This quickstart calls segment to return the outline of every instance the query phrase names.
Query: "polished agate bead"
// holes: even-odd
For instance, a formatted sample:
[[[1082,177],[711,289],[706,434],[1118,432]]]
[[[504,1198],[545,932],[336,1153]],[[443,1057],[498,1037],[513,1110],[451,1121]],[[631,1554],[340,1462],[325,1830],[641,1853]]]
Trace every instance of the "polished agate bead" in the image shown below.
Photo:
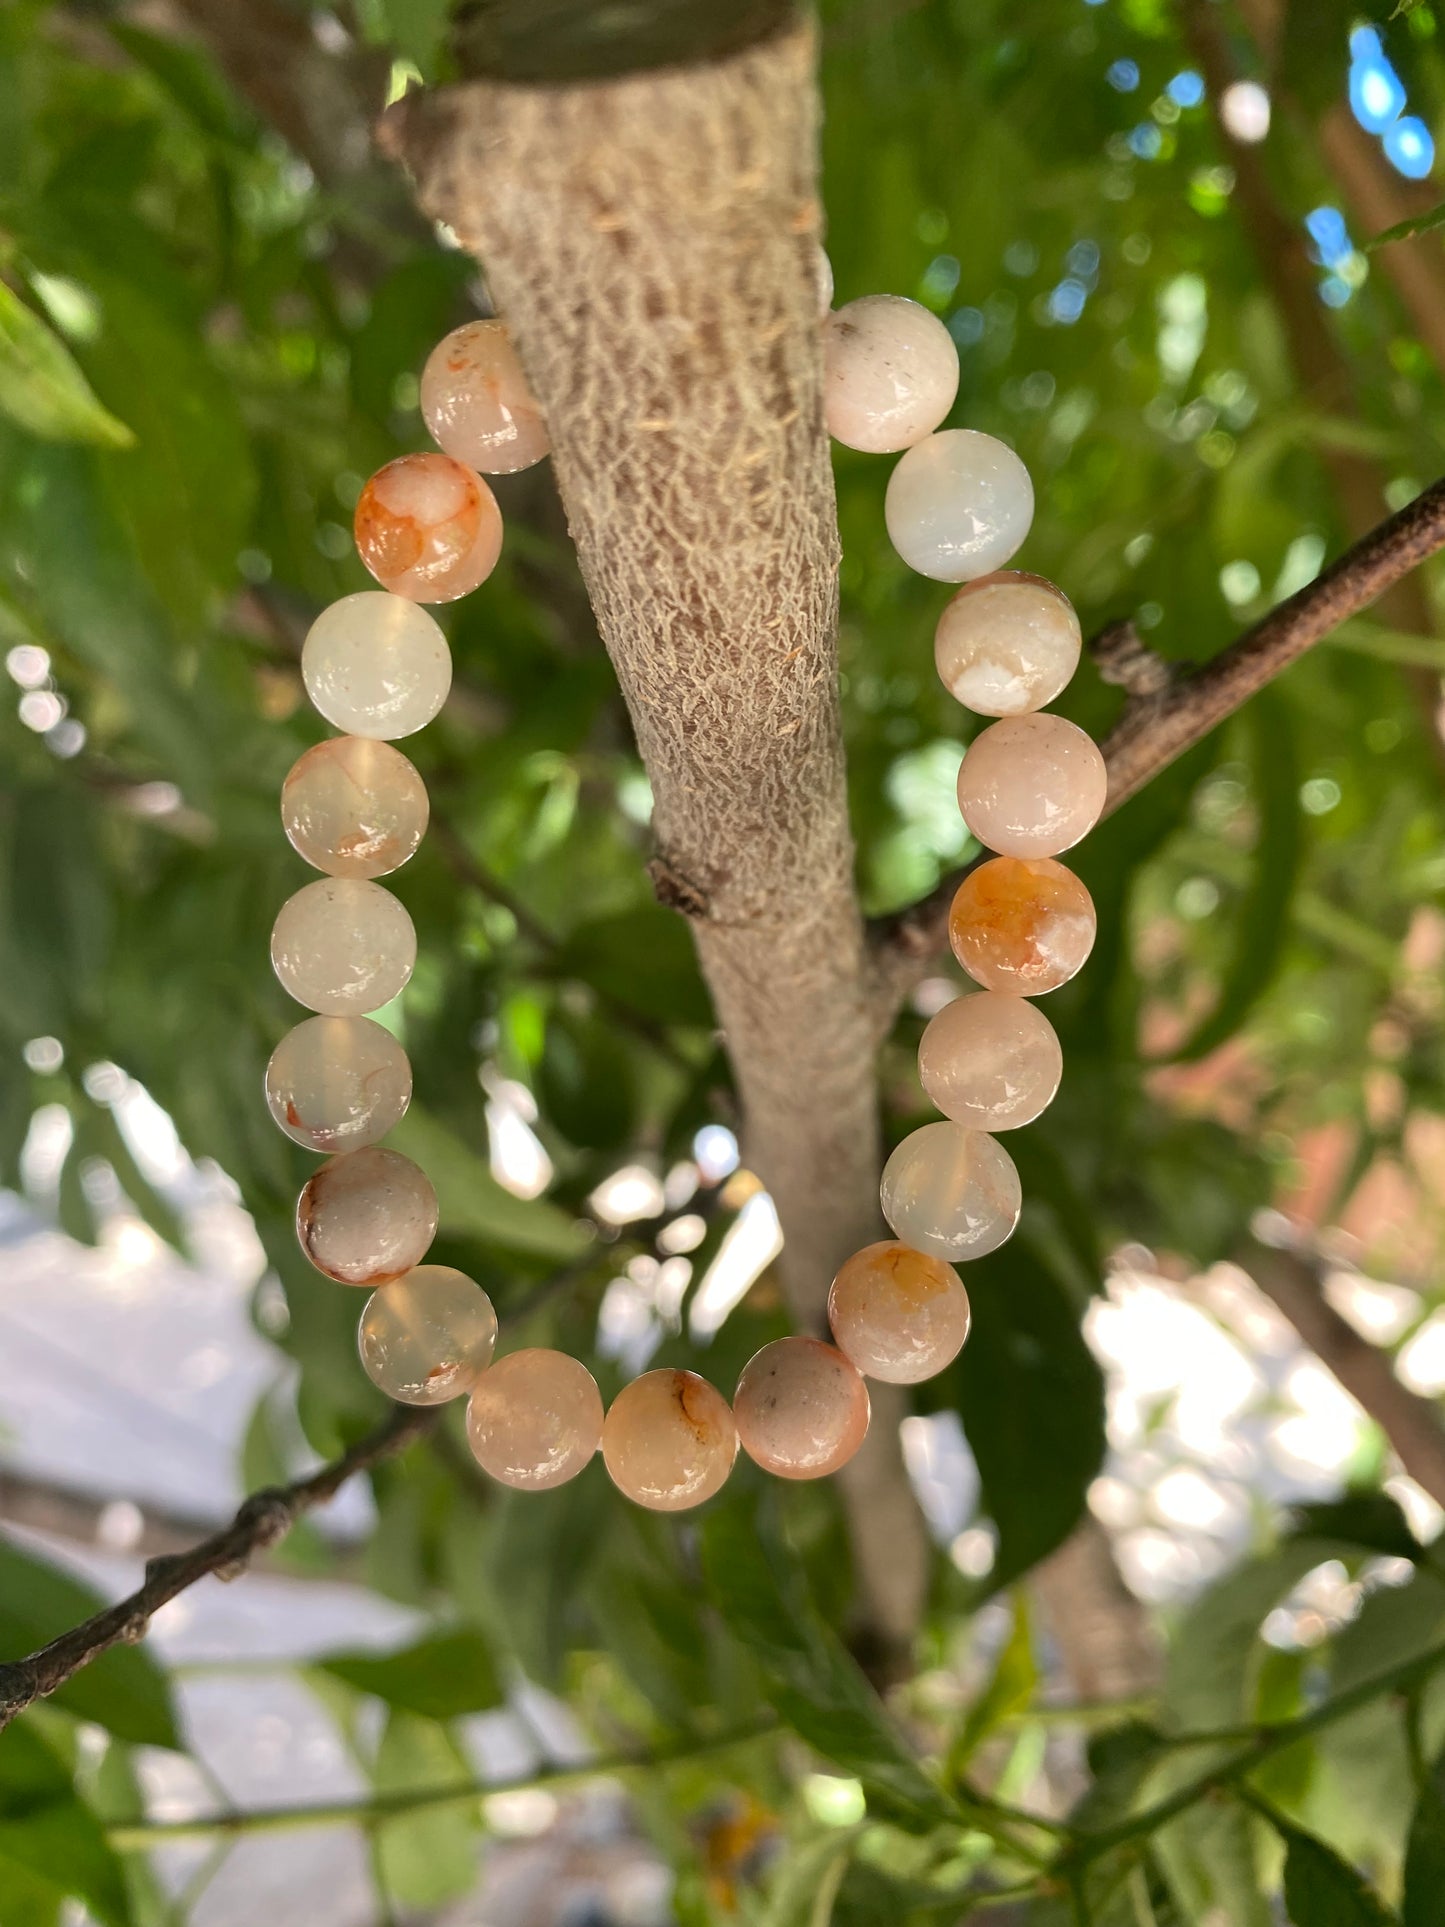
[[[907,1384],[923,1381],[944,1370],[959,1353],[968,1336],[971,1317],[968,1295],[956,1272],[940,1259],[895,1241],[880,1241],[858,1251],[842,1266],[831,1285],[828,1302],[829,1321],[838,1346],[862,1374],[886,1382]]]
[[[302,675],[315,709],[337,727],[361,738],[390,739],[410,735],[430,722],[441,709],[451,685],[451,662],[445,636],[432,616],[405,598],[377,591],[361,591],[341,599],[322,612],[309,631],[302,651]]]
[[[1007,1241],[1017,1223],[1023,1199],[1017,1171],[1007,1152],[988,1134],[948,1121],[925,1125],[905,1138],[885,1164],[880,1193],[883,1216],[900,1239],[916,1249],[950,1261],[980,1258]]]
[[[430,434],[447,456],[483,474],[509,473],[530,467],[548,454],[551,442],[504,321],[489,319],[470,322],[450,332],[429,355],[420,380],[420,408]]]
[[[959,383],[958,351],[945,325],[917,302],[884,293],[852,301],[829,316],[825,329],[825,420],[830,435],[848,447],[869,452],[894,452],[909,448],[936,429],[952,407]]]
[[[721,1488],[730,1473],[737,1451],[737,1432],[727,1400],[703,1378],[686,1370],[661,1369],[642,1374],[619,1393],[606,1414],[602,1436],[603,1459],[614,1483],[629,1498],[646,1508],[662,1511],[685,1510],[702,1503]]]
[[[739,1380],[732,1407],[740,1445],[761,1468],[783,1478],[808,1479],[830,1475],[854,1456],[867,1434],[870,1412],[869,1395],[855,1366],[836,1348],[808,1336],[789,1336],[763,1347],[746,1365]]]
[[[363,488],[354,516],[354,538],[362,563],[388,591],[418,603],[450,602],[474,590],[490,575],[502,551],[502,516],[490,488],[475,472],[444,454],[429,452],[400,456],[376,472]]]
[[[999,857],[973,868],[958,889],[949,914],[949,941],[958,962],[985,989],[1027,996],[1041,995],[1069,981],[1086,962],[1096,937],[1096,916],[1091,896],[1081,881],[1064,866],[1052,860]]]
[[[421,1263],[438,1228],[438,1199],[429,1178],[412,1160],[389,1148],[368,1146],[328,1160],[313,1175],[299,1195],[296,1217],[297,1238],[302,1250],[318,1270],[339,1283],[372,1288],[392,1281]]]
[[[280,799],[284,831],[295,850],[314,867],[336,877],[370,879],[393,872],[413,855],[426,831],[430,805],[423,781],[411,762],[387,742],[345,735],[314,745],[296,761],[284,782]]]
[[[367,1017],[315,1016],[295,1026],[278,1044],[267,1066],[264,1088],[272,1117],[289,1138],[309,1149],[327,1154],[373,1144],[402,1118],[411,1099],[411,1069],[403,1048],[387,1030]]]
[[[983,991],[958,998],[938,1012],[925,1029],[918,1053],[920,1080],[928,1098],[946,1117],[977,1130],[994,1131],[1021,1127],[1035,1120],[1056,1095],[1062,1073],[1062,1052],[1052,1024],[1035,1006],[1016,996]]]
[[[278,979],[291,996],[312,1010],[331,1015],[364,1014],[390,1002],[408,982],[415,964],[417,936],[406,908],[381,885],[364,880],[325,878],[303,887],[284,903],[273,925],[270,956]]]
[[[463,1273],[448,1266],[422,1264],[374,1293],[362,1313],[358,1336],[360,1358],[371,1381],[390,1398],[409,1405],[435,1406],[468,1392],[488,1367],[495,1347],[498,1326],[495,1311],[486,1293]]]
[[[935,662],[940,680],[957,701],[975,713],[1000,717],[1017,716],[1040,709],[1056,698],[1073,676],[1081,655],[1081,627],[1076,613],[1063,593],[1041,576],[1001,570],[965,584],[946,604],[935,630]]]
[[[553,1349],[536,1348],[511,1353],[494,1363],[477,1383],[468,1406],[467,1427],[471,1451],[486,1472],[501,1483],[524,1490],[544,1490],[563,1484],[581,1472],[596,1453],[602,1438],[604,1413],[600,1392],[590,1372],[577,1359]]]
[[[1074,724],[1059,716],[1039,713],[1000,720],[980,733],[967,750],[956,782],[960,810],[970,831],[988,848],[1000,854],[1026,858],[1051,857],[1077,844],[1099,820],[1107,795],[1108,776],[1103,757],[1092,739]]]
[[[1027,469],[1011,448],[991,436],[973,430],[947,430],[929,436],[909,449],[894,467],[885,496],[885,519],[890,540],[904,562],[919,573],[939,581],[964,582],[1002,568],[1025,539],[1033,517],[1034,496]]]

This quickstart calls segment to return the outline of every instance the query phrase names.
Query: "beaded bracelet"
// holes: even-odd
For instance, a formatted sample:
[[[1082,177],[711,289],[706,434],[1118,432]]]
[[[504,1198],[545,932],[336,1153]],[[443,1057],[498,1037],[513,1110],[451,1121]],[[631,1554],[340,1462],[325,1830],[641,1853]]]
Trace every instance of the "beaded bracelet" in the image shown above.
[[[958,393],[958,351],[942,322],[914,302],[880,295],[846,305],[825,319],[825,417],[832,436],[857,450],[904,453],[887,486],[887,530],[902,559],[925,576],[965,584],[942,612],[935,645],[939,676],[961,704],[999,720],[977,737],[960,767],[959,803],[969,829],[996,854],[967,877],[950,911],[951,947],[983,991],[950,1004],[929,1023],[919,1052],[922,1086],[945,1116],[900,1143],[882,1174],[882,1211],[898,1239],[870,1245],[843,1264],[828,1295],[834,1345],[797,1335],[766,1345],[744,1368],[732,1404],[695,1372],[654,1369],[629,1383],[605,1413],[596,1380],[580,1361],[547,1347],[518,1350],[493,1363],[498,1321],[487,1293],[457,1269],[423,1262],[439,1226],[436,1191],[413,1161],[378,1144],[410,1104],[411,1066],[393,1035],[369,1016],[400,993],[415,967],[416,933],[403,906],[376,882],[412,857],[427,828],[429,801],[418,771],[391,743],[423,728],[442,708],[452,681],[446,637],[421,604],[451,602],[485,582],[500,556],[503,518],[483,476],[526,469],[549,452],[548,433],[502,321],[474,321],[448,334],[428,359],[420,385],[421,412],[440,451],[400,456],[369,479],[355,509],[355,544],[381,589],[342,597],[311,625],[300,665],[311,703],[341,734],[304,752],[282,785],[282,822],[292,846],[324,876],[291,896],[274,923],[270,955],[282,986],[315,1014],[283,1037],[266,1068],[266,1102],[282,1131],[327,1158],[298,1200],[297,1237],[312,1265],[334,1281],[372,1289],[358,1328],[362,1365],[378,1388],[403,1404],[434,1405],[468,1393],[467,1436],[479,1464],[500,1483],[535,1492],[574,1478],[600,1450],[622,1493],[652,1510],[686,1510],[713,1495],[729,1477],[739,1443],[764,1470],[801,1480],[837,1471],[861,1446],[870,1420],[865,1377],[912,1384],[945,1369],[967,1340],[969,1297],[950,1261],[984,1256],[1012,1234],[1022,1201],[1014,1164],[990,1132],[1030,1123],[1055,1095],[1063,1064],[1053,1027],[1025,998],[1061,985],[1082,966],[1094,939],[1094,909],[1081,883],[1053,859],[1090,829],[1104,805],[1104,763],[1084,732],[1039,710],[1062,690],[1080,658],[1080,625],[1065,597],[1041,577],[1000,570],[1028,533],[1034,502],[1027,470],[1006,445],[972,430],[937,431]]]

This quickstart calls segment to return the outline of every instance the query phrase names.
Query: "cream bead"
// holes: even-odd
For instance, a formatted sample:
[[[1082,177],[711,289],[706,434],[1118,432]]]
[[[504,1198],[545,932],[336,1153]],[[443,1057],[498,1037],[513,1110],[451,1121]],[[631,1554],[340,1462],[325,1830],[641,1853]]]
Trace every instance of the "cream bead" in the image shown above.
[[[313,705],[330,723],[361,738],[392,739],[412,734],[430,722],[441,709],[451,685],[451,661],[445,638],[435,619],[412,601],[380,591],[363,591],[344,597],[321,613],[309,631],[302,652],[302,675]]]
[[[1046,1015],[1020,997],[982,991],[958,998],[935,1015],[923,1033],[918,1056],[920,1079],[928,1098],[946,1117],[973,1129],[991,1132],[1022,1127],[1037,1118],[1057,1094],[1064,1060],[1057,1036]]]
[[[1076,613],[1063,593],[1042,577],[1013,570],[986,575],[961,587],[944,608],[935,632],[935,661],[940,680],[958,702],[975,713],[1004,718],[1038,710],[1056,698],[1073,676],[1081,655],[1081,627]]]
[[[284,782],[281,797],[282,826],[293,847],[312,866],[333,876],[368,879],[394,872],[414,854],[426,830],[430,804],[422,779],[410,761],[387,742],[345,735],[314,745],[296,761]]]
[[[1086,962],[1096,937],[1097,917],[1088,890],[1077,876],[1055,860],[999,857],[973,868],[956,892],[949,916],[949,942],[961,966],[986,989],[1028,996],[1041,995],[1069,981]]]
[[[311,1150],[328,1154],[373,1144],[402,1118],[411,1099],[411,1067],[400,1045],[390,1033],[367,1017],[315,1016],[295,1026],[278,1044],[267,1066],[265,1085],[267,1102],[274,1120],[287,1136]]]
[[[504,321],[489,318],[468,323],[450,332],[429,355],[420,380],[420,408],[429,432],[442,450],[458,462],[485,474],[511,473],[532,466],[549,452],[550,443],[544,423]]]
[[[959,808],[971,832],[988,848],[1001,855],[1028,858],[1051,857],[1076,845],[1099,820],[1107,796],[1108,774],[1101,752],[1086,733],[1061,716],[1039,713],[1001,720],[980,733],[966,751],[957,781]]]
[[[809,1479],[832,1474],[856,1454],[867,1433],[870,1413],[869,1395],[855,1366],[840,1351],[809,1336],[789,1336],[763,1347],[744,1368],[734,1396],[733,1414],[741,1447],[766,1471],[789,1479]]]
[[[689,1509],[711,1497],[725,1484],[737,1453],[737,1432],[728,1403],[716,1389],[693,1372],[662,1369],[645,1373],[621,1390],[609,1409],[603,1426],[602,1449],[609,1476],[626,1497],[650,1509],[668,1512]]]
[[[971,1317],[968,1296],[956,1272],[941,1260],[894,1241],[882,1241],[861,1249],[842,1265],[830,1289],[828,1307],[830,1324],[838,1346],[862,1374],[890,1383],[916,1383],[932,1377],[946,1368],[961,1349],[968,1335]]]
[[[468,1440],[474,1456],[489,1476],[510,1487],[534,1491],[551,1489],[578,1475],[593,1458],[601,1442],[604,1418],[601,1395],[591,1373],[576,1359],[552,1349],[536,1348],[511,1353],[496,1362],[482,1376],[472,1394],[467,1413]]]
[[[501,513],[490,489],[475,472],[441,453],[420,453],[397,458],[372,475],[360,494],[354,517],[354,538],[363,565],[392,593],[423,603],[450,602],[473,590],[490,575],[500,555],[503,531]]]
[[[423,1264],[374,1293],[362,1313],[358,1335],[360,1357],[369,1378],[388,1396],[402,1403],[424,1406],[440,1404],[469,1391],[490,1364],[498,1329],[494,1308],[486,1293],[462,1272],[446,1266]]]
[[[953,405],[959,382],[959,358],[954,341],[941,321],[916,302],[892,295],[874,295],[850,302],[830,316],[825,327],[825,420],[830,434],[846,446],[869,452],[895,452],[910,447],[937,428]]]
[[[893,1152],[884,1169],[880,1193],[884,1217],[900,1239],[920,1251],[952,1261],[982,1257],[1006,1241],[1017,1225],[1022,1199],[1019,1178],[1011,1158],[993,1137],[949,1121],[930,1124],[912,1132]]]
[[[1033,517],[1034,495],[1027,469],[1011,448],[993,437],[971,430],[946,430],[927,437],[908,450],[894,467],[885,496],[885,518],[889,536],[902,561],[926,577],[947,582],[967,581],[1002,568],[1025,539]]]
[[[365,1014],[391,1001],[409,981],[416,959],[416,937],[411,918],[399,901],[379,884],[363,880],[324,878],[304,887],[287,900],[276,918],[271,939],[271,960],[277,976],[288,993],[310,1009],[329,1015]]]
[[[314,1173],[297,1200],[296,1227],[299,1246],[318,1270],[339,1283],[374,1288],[396,1279],[422,1262],[438,1228],[438,1200],[430,1180],[412,1160],[393,1150],[370,1145],[329,1160]]]

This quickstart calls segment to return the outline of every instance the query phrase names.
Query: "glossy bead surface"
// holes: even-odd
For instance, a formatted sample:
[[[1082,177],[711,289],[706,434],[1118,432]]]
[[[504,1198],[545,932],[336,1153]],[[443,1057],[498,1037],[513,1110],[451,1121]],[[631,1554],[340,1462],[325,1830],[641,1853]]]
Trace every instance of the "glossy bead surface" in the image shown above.
[[[421,1263],[437,1232],[439,1212],[436,1192],[426,1175],[409,1157],[388,1148],[369,1146],[329,1160],[314,1173],[297,1199],[296,1228],[299,1246],[319,1271],[339,1283],[374,1288],[394,1280]]]
[[[498,1320],[488,1295],[463,1273],[445,1265],[421,1265],[374,1293],[362,1313],[358,1336],[360,1359],[373,1384],[393,1399],[405,1404],[428,1406],[443,1403],[468,1392],[489,1365],[496,1342]]]
[[[317,1016],[296,1025],[278,1044],[267,1066],[265,1085],[267,1104],[275,1121],[288,1137],[309,1149],[328,1154],[373,1144],[402,1118],[411,1099],[411,1068],[402,1047],[390,1033],[369,1018]]]
[[[1069,981],[1085,964],[1095,940],[1097,919],[1090,893],[1076,875],[1054,860],[998,857],[971,870],[957,891],[949,915],[949,939],[956,959],[986,989],[1025,996],[1041,995]]]
[[[740,1445],[761,1468],[785,1479],[808,1479],[830,1475],[854,1456],[867,1434],[870,1412],[868,1392],[855,1366],[840,1351],[809,1336],[789,1336],[763,1347],[746,1365],[739,1380],[732,1407]]]
[[[420,408],[429,432],[442,450],[456,461],[484,474],[510,473],[532,466],[550,451],[549,436],[505,323],[495,318],[470,322],[450,332],[429,355],[420,380]]]
[[[1034,497],[1027,469],[1012,449],[997,439],[973,430],[948,430],[933,434],[909,449],[894,467],[885,496],[885,519],[890,540],[904,562],[922,575],[939,581],[964,582],[1000,569],[1023,543],[1033,519]]]
[[[1002,718],[1036,711],[1055,699],[1073,677],[1081,655],[1081,627],[1076,613],[1063,593],[1042,577],[1016,571],[993,572],[963,586],[945,606],[935,631],[935,662],[940,679],[956,701],[975,713]]]
[[[900,1239],[915,1249],[951,1261],[975,1259],[995,1250],[1008,1239],[1017,1224],[1022,1200],[1019,1177],[1009,1154],[989,1135],[949,1121],[925,1125],[904,1139],[886,1163],[879,1193],[884,1217]]]
[[[917,1383],[937,1375],[957,1356],[967,1338],[971,1320],[968,1295],[956,1272],[940,1259],[895,1241],[881,1241],[856,1252],[840,1269],[830,1289],[828,1306],[830,1324],[838,1346],[862,1374],[890,1383]]]
[[[869,452],[894,452],[909,448],[936,429],[952,407],[958,389],[959,363],[956,345],[943,323],[919,303],[892,295],[873,295],[849,303],[829,316],[825,329],[825,419],[829,433],[845,446]]]
[[[1040,713],[1004,719],[983,730],[969,746],[958,774],[957,791],[960,810],[973,836],[997,854],[1028,858],[1053,856],[1077,844],[1100,819],[1107,793],[1108,777],[1102,754],[1089,736],[1066,718]]]
[[[602,1438],[604,1412],[600,1392],[590,1372],[578,1360],[552,1349],[536,1348],[510,1353],[488,1368],[473,1391],[467,1414],[468,1439],[474,1456],[489,1476],[513,1488],[535,1491],[553,1488],[578,1475],[594,1457]]]
[[[399,994],[411,976],[417,954],[414,924],[403,905],[381,885],[365,880],[325,878],[305,886],[288,899],[277,916],[271,938],[271,960],[278,979],[291,996],[312,1010],[331,1015],[363,1014],[381,1007]]]
[[[422,779],[408,758],[386,742],[345,735],[313,746],[298,759],[284,781],[281,796],[282,825],[292,846],[312,867],[336,877],[370,879],[393,872],[412,856],[423,838],[429,817],[429,800]]]
[[[400,456],[376,472],[364,486],[354,515],[354,537],[361,562],[390,593],[424,603],[450,602],[475,589],[490,575],[501,553],[502,516],[490,488],[475,472],[441,452]]]
[[[1022,1127],[1036,1119],[1056,1095],[1063,1071],[1062,1050],[1052,1025],[1040,1010],[1020,997],[983,991],[957,999],[935,1015],[923,1033],[918,1056],[920,1079],[928,1098],[946,1117],[976,1130],[993,1131]]]
[[[606,1415],[601,1446],[609,1475],[624,1495],[646,1508],[662,1511],[686,1510],[704,1502],[721,1488],[730,1473],[737,1452],[737,1432],[728,1402],[707,1381],[689,1371],[662,1369],[641,1374],[620,1392]]]
[[[427,612],[405,598],[380,591],[360,591],[333,604],[313,622],[302,651],[302,673],[312,704],[333,725],[358,737],[388,740],[410,735],[430,722],[440,711],[451,685],[451,662],[446,640],[438,624]]]

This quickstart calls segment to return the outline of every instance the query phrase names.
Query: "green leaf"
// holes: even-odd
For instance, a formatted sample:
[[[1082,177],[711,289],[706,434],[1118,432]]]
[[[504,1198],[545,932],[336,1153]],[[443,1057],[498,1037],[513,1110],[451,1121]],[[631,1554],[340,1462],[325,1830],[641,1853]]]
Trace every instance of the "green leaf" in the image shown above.
[[[375,1835],[378,1870],[388,1894],[409,1908],[437,1908],[470,1892],[477,1874],[479,1802],[445,1802],[380,1824]],[[377,1793],[435,1789],[467,1783],[473,1776],[464,1756],[440,1724],[394,1709],[384,1731],[373,1774]]]
[[[457,1628],[430,1636],[401,1651],[382,1656],[367,1653],[337,1654],[315,1661],[318,1669],[362,1692],[376,1696],[392,1707],[437,1721],[492,1709],[503,1703],[504,1696],[488,1643],[472,1628]]]
[[[111,448],[130,448],[136,440],[131,430],[100,403],[68,349],[47,322],[25,305],[8,285],[0,281],[0,412],[42,440],[86,443]]]
[[[1404,1869],[1402,1915],[1403,1927],[1439,1927],[1445,1911],[1445,1751],[1437,1757],[1420,1791],[1410,1827]]]
[[[858,1839],[858,1829],[836,1830],[805,1843],[784,1857],[769,1892],[760,1927],[830,1927],[838,1893]]]
[[[970,1708],[961,1733],[948,1752],[948,1768],[951,1777],[962,1772],[975,1751],[1001,1721],[1029,1705],[1038,1683],[1026,1596],[1021,1590],[1014,1595],[1012,1625],[1009,1637],[998,1654],[990,1679]]]
[[[544,1049],[538,1072],[537,1095],[544,1117],[573,1144],[598,1151],[617,1150],[629,1141],[635,1126],[637,1105],[634,1048],[622,1042],[613,1026],[563,1010],[555,1010],[548,1021]]]
[[[1409,239],[1445,228],[1445,203],[1441,203],[1425,212],[1402,220],[1365,241],[1365,251],[1370,252],[1394,242]],[[1409,10],[1419,0],[1401,0],[1401,4],[1396,10],[1397,15]]]
[[[0,1735],[0,1900],[8,1905],[1,1918],[10,1927],[9,1903],[13,1882],[31,1890],[30,1908],[34,1918],[44,1918],[45,1892],[81,1899],[109,1927],[130,1927],[131,1914],[121,1862],[109,1846],[99,1821],[74,1791],[69,1766],[33,1723],[23,1717]]]
[[[583,981],[661,1023],[701,1027],[713,1023],[711,1004],[699,974],[693,943],[684,918],[675,911],[653,904],[581,924],[572,930],[555,955],[552,966],[556,976]]]
[[[577,1258],[588,1248],[589,1236],[572,1215],[545,1200],[523,1200],[504,1189],[490,1173],[486,1142],[472,1150],[423,1107],[414,1104],[389,1136],[387,1144],[421,1164],[435,1186],[439,1199],[441,1231],[449,1235],[471,1234],[505,1248],[566,1262]]]
[[[1293,1927],[1390,1927],[1397,1919],[1356,1871],[1323,1842],[1271,1815],[1271,1820],[1287,1846],[1284,1881],[1285,1906]]]

